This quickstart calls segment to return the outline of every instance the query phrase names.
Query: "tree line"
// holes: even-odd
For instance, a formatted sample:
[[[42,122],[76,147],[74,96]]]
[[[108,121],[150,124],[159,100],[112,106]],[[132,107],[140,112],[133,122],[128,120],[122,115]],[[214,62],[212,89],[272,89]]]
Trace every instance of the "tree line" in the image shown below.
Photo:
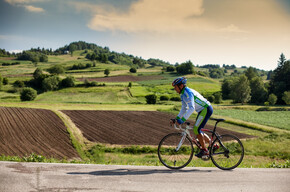
[[[289,100],[290,98],[290,60],[287,61],[283,53],[280,56],[278,63],[278,67],[273,71],[269,82],[264,83],[261,77],[255,68],[251,67],[246,70],[244,74],[238,76],[234,76],[230,77],[224,79],[222,85],[222,95],[223,99],[232,99],[234,103],[249,103],[270,105],[279,104],[290,104]]]

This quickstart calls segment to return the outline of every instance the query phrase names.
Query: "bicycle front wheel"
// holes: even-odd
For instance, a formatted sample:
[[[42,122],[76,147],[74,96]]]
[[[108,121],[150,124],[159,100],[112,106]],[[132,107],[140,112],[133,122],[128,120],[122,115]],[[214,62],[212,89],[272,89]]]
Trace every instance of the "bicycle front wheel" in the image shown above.
[[[210,148],[210,153],[211,159],[214,164],[214,165],[223,170],[228,170],[236,168],[242,161],[244,156],[244,148],[242,142],[236,136],[232,135],[222,135],[218,137],[217,137],[213,143],[211,149]]]
[[[174,169],[179,169],[184,167],[188,165],[192,159],[193,155],[193,145],[191,141],[188,137],[188,136],[184,135],[181,133],[173,133],[166,135],[160,142],[158,148],[158,155],[159,159],[163,165],[169,168]]]

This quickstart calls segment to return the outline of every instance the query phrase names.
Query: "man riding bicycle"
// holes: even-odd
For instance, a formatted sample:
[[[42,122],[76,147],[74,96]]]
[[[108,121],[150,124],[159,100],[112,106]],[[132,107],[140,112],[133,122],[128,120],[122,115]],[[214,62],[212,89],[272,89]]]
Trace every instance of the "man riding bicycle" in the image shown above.
[[[200,158],[210,155],[209,154],[209,152],[207,148],[206,149],[205,141],[209,142],[209,139],[201,130],[205,125],[212,114],[213,113],[213,109],[209,101],[205,99],[202,95],[193,89],[187,87],[186,85],[187,79],[184,77],[180,77],[175,79],[172,83],[172,85],[177,93],[180,94],[182,105],[181,109],[179,113],[176,118],[177,122],[177,125],[183,124],[190,116],[195,110],[198,114],[195,124],[193,128],[194,134],[198,136],[197,137],[202,147],[202,149],[198,154],[194,155]],[[169,123],[173,124],[173,120]]]

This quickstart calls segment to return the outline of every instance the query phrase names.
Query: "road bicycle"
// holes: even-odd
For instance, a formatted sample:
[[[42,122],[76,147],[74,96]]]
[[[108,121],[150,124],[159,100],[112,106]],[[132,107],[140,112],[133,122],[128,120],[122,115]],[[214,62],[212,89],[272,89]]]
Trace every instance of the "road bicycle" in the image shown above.
[[[158,155],[159,159],[163,165],[171,169],[179,169],[183,168],[188,165],[191,161],[193,157],[194,150],[193,143],[196,145],[198,150],[201,150],[201,146],[197,138],[191,135],[190,130],[194,128],[191,127],[189,122],[184,123],[186,127],[184,129],[180,126],[177,127],[173,118],[174,124],[174,128],[180,131],[178,132],[171,133],[162,138],[159,144],[158,149]],[[200,129],[207,138],[208,136],[206,133],[212,134],[208,146],[209,152],[209,156],[203,157],[202,160],[211,160],[215,166],[223,170],[230,170],[236,168],[242,162],[244,155],[244,148],[242,143],[239,138],[233,135],[228,134],[220,135],[216,132],[218,122],[226,121],[224,119],[220,119],[210,118],[216,121],[215,125],[213,130],[205,129]]]

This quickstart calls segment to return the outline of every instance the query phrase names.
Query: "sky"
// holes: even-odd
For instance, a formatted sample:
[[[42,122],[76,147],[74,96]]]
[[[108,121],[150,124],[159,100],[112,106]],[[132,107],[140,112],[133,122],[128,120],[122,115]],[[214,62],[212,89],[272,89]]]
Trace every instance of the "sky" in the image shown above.
[[[290,60],[290,0],[153,0],[0,0],[0,48],[9,51],[26,50],[39,47],[56,49],[77,41],[84,41],[104,47],[109,47],[111,51],[122,52],[147,59],[152,58],[162,59],[173,64],[185,62],[189,60],[195,65],[216,64],[236,65],[238,67],[244,66],[267,70],[275,70],[281,52]]]

